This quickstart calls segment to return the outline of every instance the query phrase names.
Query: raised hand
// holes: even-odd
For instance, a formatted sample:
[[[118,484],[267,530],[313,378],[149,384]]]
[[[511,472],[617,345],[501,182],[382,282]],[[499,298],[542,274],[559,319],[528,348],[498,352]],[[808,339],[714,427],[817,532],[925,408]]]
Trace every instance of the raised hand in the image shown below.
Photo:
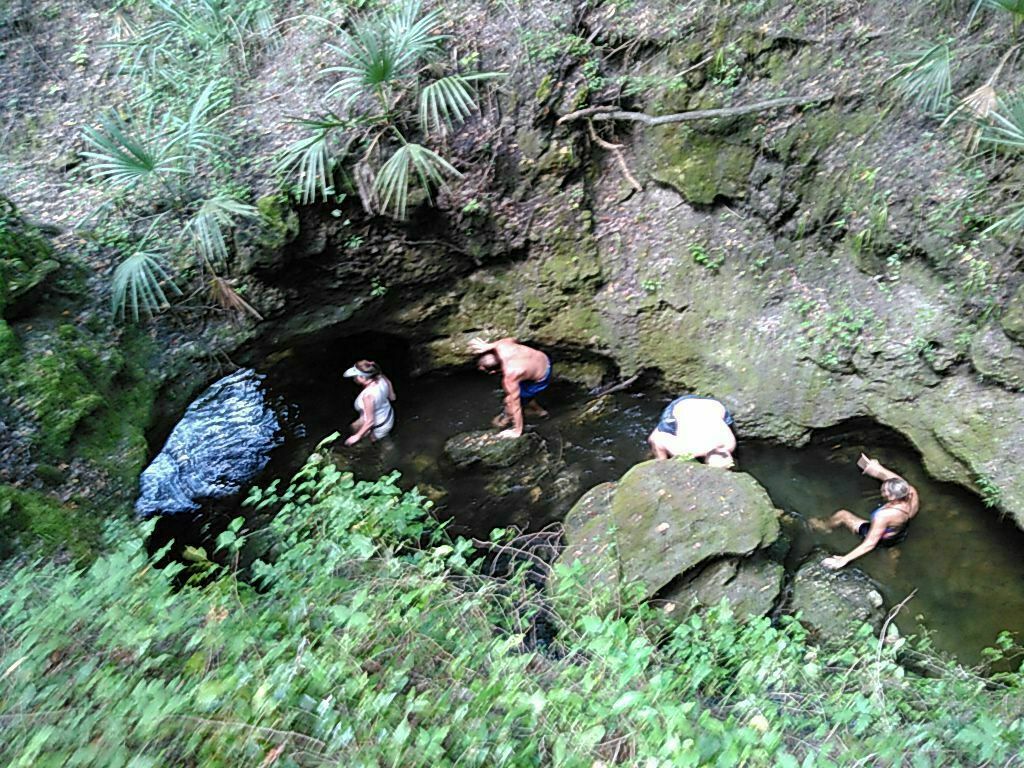
[[[475,337],[469,340],[468,345],[469,350],[475,354],[482,354],[489,351],[494,348],[492,344],[479,337]]]

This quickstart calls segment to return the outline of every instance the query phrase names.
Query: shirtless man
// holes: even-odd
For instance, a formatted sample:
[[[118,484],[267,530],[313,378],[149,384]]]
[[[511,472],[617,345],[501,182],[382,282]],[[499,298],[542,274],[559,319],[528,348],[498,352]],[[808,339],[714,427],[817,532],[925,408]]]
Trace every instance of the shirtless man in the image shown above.
[[[548,414],[532,399],[549,385],[551,377],[551,362],[546,354],[522,344],[511,338],[504,338],[491,343],[479,338],[474,338],[469,343],[470,350],[477,355],[476,364],[479,370],[492,374],[501,374],[503,389],[505,393],[503,413],[492,422],[497,427],[510,427],[499,433],[499,437],[508,438],[521,437],[524,427],[524,404],[534,415],[543,416]]]
[[[686,395],[672,401],[664,410],[658,425],[648,439],[656,459],[665,459],[675,456],[683,456],[702,459],[711,467],[731,468],[734,464],[732,455],[736,447],[736,439],[730,427],[733,420],[727,409],[717,400],[693,395]]]
[[[822,565],[830,569],[840,569],[853,560],[871,551],[877,546],[889,547],[902,542],[906,535],[909,522],[918,512],[919,500],[917,490],[901,477],[884,467],[876,460],[861,454],[857,463],[864,473],[882,482],[881,493],[884,503],[872,512],[869,520],[865,520],[844,509],[836,511],[827,521],[815,521],[815,528],[828,530],[845,527],[865,540],[845,556],[832,556],[822,560]]]

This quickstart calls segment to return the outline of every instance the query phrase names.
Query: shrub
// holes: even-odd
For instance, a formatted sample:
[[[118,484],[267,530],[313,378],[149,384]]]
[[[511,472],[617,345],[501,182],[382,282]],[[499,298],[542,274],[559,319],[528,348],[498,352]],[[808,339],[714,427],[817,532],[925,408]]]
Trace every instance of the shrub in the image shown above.
[[[869,759],[877,765],[899,764],[911,752],[915,765],[1011,764],[1022,740],[1018,673],[988,681],[938,661],[930,678],[916,678],[896,663],[897,645],[878,644],[867,629],[846,648],[831,652],[810,647],[797,622],[738,621],[726,605],[670,626],[647,607],[629,614],[579,612],[571,626],[558,618],[562,600],[580,601],[591,589],[565,567],[557,580],[564,594],[540,595],[520,569],[501,579],[482,576],[472,564],[470,543],[447,540],[426,517],[423,498],[399,491],[392,475],[374,483],[357,482],[316,456],[285,490],[254,491],[250,499],[259,514],[276,513],[265,529],[251,532],[237,519],[217,539],[217,553],[191,550],[190,563],[156,567],[139,538],[150,530],[111,529],[109,553],[82,572],[63,566],[7,567],[0,579],[0,721],[5,725],[0,754],[11,766],[272,765],[590,766],[598,764],[697,766],[838,766]],[[559,631],[544,647],[530,647],[523,641],[539,614]]]

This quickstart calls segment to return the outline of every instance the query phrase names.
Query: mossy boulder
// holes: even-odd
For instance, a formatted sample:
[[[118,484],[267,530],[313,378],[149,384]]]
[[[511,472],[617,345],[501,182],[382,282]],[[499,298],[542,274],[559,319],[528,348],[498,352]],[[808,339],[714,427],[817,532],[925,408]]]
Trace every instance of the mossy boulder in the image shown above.
[[[819,641],[826,643],[837,643],[849,639],[867,622],[876,634],[880,629],[884,618],[884,602],[880,591],[867,575],[855,567],[847,567],[838,571],[831,571],[820,565],[826,554],[815,549],[793,577],[791,610]]]
[[[722,471],[692,462],[670,460],[642,462],[625,474],[611,491],[605,488],[585,495],[569,514],[563,559],[570,564],[578,561],[588,574],[626,584],[640,583],[647,598],[699,564],[726,556],[743,556],[772,543],[779,535],[778,513],[762,487],[749,475]]]
[[[709,205],[719,198],[742,199],[747,195],[748,179],[754,166],[755,152],[751,146],[727,142],[720,138],[693,133],[689,128],[677,126],[663,126],[653,130],[651,152],[652,159],[651,178],[675,189],[690,203]]]

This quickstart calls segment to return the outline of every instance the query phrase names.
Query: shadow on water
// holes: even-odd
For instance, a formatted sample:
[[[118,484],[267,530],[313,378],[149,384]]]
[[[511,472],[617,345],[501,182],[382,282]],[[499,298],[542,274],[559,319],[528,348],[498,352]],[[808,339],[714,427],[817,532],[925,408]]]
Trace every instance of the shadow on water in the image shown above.
[[[303,349],[269,367],[270,381],[276,392],[297,408],[306,431],[286,442],[259,483],[291,475],[324,437],[336,431],[347,436],[359,387],[340,374],[358,358],[375,359],[395,383],[397,422],[393,435],[379,443],[345,447],[339,439],[332,450],[336,459],[362,479],[375,479],[396,469],[403,475],[399,483],[437,500],[437,518],[449,520],[452,534],[486,538],[492,528],[513,526],[533,531],[561,518],[580,493],[600,482],[617,479],[633,465],[650,457],[645,439],[668,398],[658,393],[616,392],[613,407],[598,418],[582,418],[588,397],[577,389],[555,386],[541,398],[551,417],[530,423],[579,484],[569,499],[554,503],[529,485],[515,486],[498,498],[485,490],[485,475],[453,471],[442,458],[445,439],[460,432],[486,428],[502,406],[499,381],[470,369],[448,376],[409,379],[409,350],[400,339],[367,334]],[[753,475],[766,489],[776,505],[802,520],[829,515],[841,506],[865,517],[879,502],[879,483],[861,475],[854,462],[862,451],[900,473],[919,489],[922,505],[905,544],[889,550],[876,550],[856,562],[881,585],[890,606],[917,592],[895,621],[903,633],[930,633],[935,647],[972,664],[1003,628],[1024,634],[1024,534],[960,488],[928,478],[915,451],[894,433],[862,421],[820,434],[806,447],[795,449],[761,441],[744,441],[742,423],[737,423],[739,469]],[[859,540],[847,532],[819,533],[799,524],[789,565],[794,566],[816,545],[840,554],[854,548]]]

